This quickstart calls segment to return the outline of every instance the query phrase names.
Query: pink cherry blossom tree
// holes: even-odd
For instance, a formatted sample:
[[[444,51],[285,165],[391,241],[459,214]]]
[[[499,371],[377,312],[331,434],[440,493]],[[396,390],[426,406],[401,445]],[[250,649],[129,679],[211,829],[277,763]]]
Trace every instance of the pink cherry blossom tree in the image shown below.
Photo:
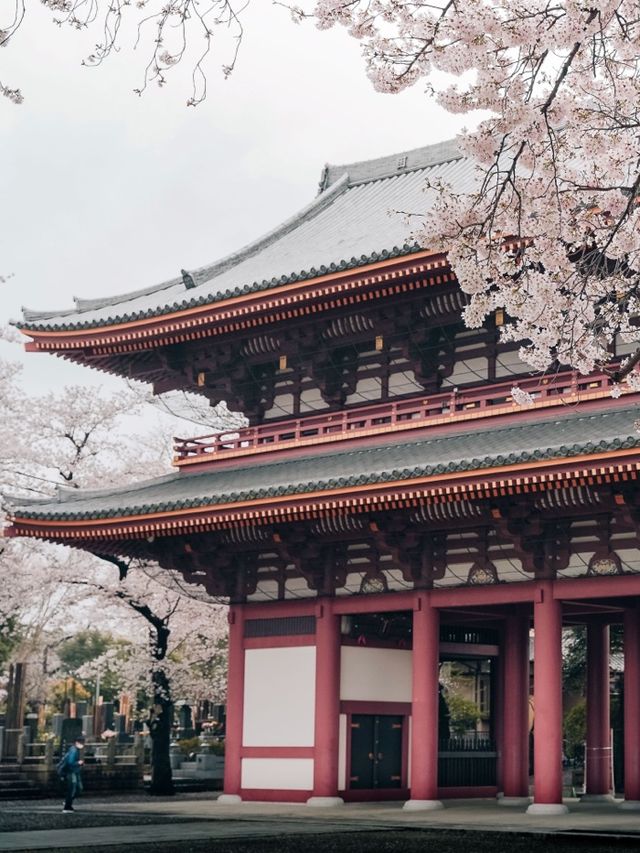
[[[446,111],[468,115],[472,128],[459,137],[459,149],[477,164],[475,185],[462,192],[443,184],[435,184],[436,200],[429,211],[409,211],[416,215],[415,236],[427,248],[446,251],[469,302],[463,317],[468,327],[476,327],[499,308],[508,314],[502,337],[522,343],[521,356],[540,371],[556,364],[570,365],[584,374],[610,363],[613,341],[639,342],[638,313],[640,146],[640,19],[637,4],[628,0],[605,0],[595,3],[500,0],[318,0],[314,15],[319,29],[341,26],[361,42],[368,75],[378,91],[393,93],[419,83]],[[616,378],[640,386],[634,367],[640,359],[638,349],[613,371]],[[293,9],[298,19],[309,15],[309,10]]]
[[[148,722],[152,740],[152,793],[173,792],[169,755],[173,696],[223,701],[225,685],[226,637],[226,607],[183,586],[178,578],[149,562],[112,555],[92,555],[83,551],[31,540],[0,539],[0,581],[6,593],[0,599],[0,625],[18,622],[22,642],[17,652],[22,660],[35,658],[55,636],[86,627],[105,627],[133,638],[135,654],[127,664],[130,685],[146,682],[150,702]],[[20,391],[18,370],[0,359],[0,472],[6,508],[28,496],[50,497],[57,488],[105,488],[168,472],[170,456],[165,427],[143,436],[135,435],[131,415],[145,403],[139,392],[126,389],[110,396],[99,389],[73,387],[39,398],[28,398]]]

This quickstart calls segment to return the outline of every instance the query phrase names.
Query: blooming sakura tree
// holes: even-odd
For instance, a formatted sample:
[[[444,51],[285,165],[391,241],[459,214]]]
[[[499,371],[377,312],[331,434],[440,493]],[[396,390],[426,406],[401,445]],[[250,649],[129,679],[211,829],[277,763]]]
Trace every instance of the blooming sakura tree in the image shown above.
[[[74,626],[114,629],[133,637],[137,644],[127,662],[128,683],[138,685],[146,679],[151,699],[148,723],[152,739],[152,793],[172,793],[169,747],[173,695],[222,700],[224,693],[226,649],[226,608],[203,596],[190,595],[171,574],[153,564],[112,555],[98,555],[41,542],[11,539],[0,541],[0,581],[7,594],[0,597],[0,624],[18,619],[22,630],[21,660],[32,658],[52,635]],[[162,433],[142,439],[131,434],[131,423],[122,423],[140,404],[140,397],[131,390],[108,396],[98,389],[71,387],[39,399],[27,399],[19,393],[16,370],[0,361],[0,467],[3,492],[50,496],[56,488],[103,487],[167,472],[168,463],[167,442]]]
[[[317,25],[323,30],[339,24],[361,41],[370,79],[379,91],[393,93],[420,82],[449,112],[468,114],[478,125],[458,138],[460,149],[478,163],[475,186],[460,192],[440,183],[432,210],[421,216],[415,235],[425,247],[446,252],[469,302],[463,318],[469,327],[477,327],[498,308],[506,310],[508,321],[502,329],[503,338],[523,342],[521,356],[539,371],[560,363],[586,373],[609,363],[615,338],[638,343],[640,240],[638,235],[640,174],[640,16],[637,3],[626,0],[603,0],[597,3],[537,0],[435,0],[319,0],[314,8]],[[638,349],[613,374],[640,387],[639,377],[633,370],[640,357]],[[309,14],[294,8],[294,17]]]
[[[175,699],[186,696],[192,699],[206,698],[220,702],[224,700],[226,685],[226,608],[216,603],[189,597],[183,593],[177,578],[156,566],[139,561],[116,558],[104,558],[118,569],[118,575],[105,571],[104,564],[94,566],[92,572],[78,577],[67,577],[67,583],[79,585],[99,601],[113,608],[114,604],[137,618],[137,635],[142,634],[141,627],[146,628],[146,640],[141,638],[122,654],[111,650],[85,667],[80,674],[93,677],[102,669],[110,669],[133,694],[142,691],[151,697],[147,721],[152,741],[150,792],[156,794],[173,794],[169,753],[173,703]]]

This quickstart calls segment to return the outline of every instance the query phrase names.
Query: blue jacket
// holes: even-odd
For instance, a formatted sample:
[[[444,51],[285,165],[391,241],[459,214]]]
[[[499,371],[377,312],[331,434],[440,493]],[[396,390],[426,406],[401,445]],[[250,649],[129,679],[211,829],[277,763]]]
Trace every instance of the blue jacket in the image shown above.
[[[64,774],[71,773],[80,773],[81,769],[80,758],[80,751],[73,743],[66,753],[60,764],[62,773]]]

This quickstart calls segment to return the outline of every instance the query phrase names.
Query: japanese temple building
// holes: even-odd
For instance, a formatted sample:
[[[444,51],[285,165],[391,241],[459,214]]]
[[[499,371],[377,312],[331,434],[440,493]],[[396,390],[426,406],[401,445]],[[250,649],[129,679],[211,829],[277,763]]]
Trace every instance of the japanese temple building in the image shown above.
[[[96,552],[150,558],[230,603],[229,673],[224,801],[267,800],[329,805],[348,800],[403,799],[407,808],[438,808],[444,798],[497,795],[504,804],[529,804],[529,695],[533,693],[533,813],[561,813],[562,805],[562,627],[586,624],[588,652],[587,797],[610,799],[609,625],[624,622],[624,807],[640,807],[640,436],[637,431],[638,399],[627,391],[614,400],[608,373],[585,377],[561,368],[544,376],[533,375],[512,344],[500,343],[501,311],[478,330],[465,329],[460,317],[465,300],[445,256],[406,242],[408,225],[400,211],[423,210],[430,198],[424,183],[441,179],[461,190],[474,186],[474,166],[449,142],[371,161],[324,168],[316,200],[280,227],[226,258],[152,287],[102,299],[79,300],[67,311],[25,312],[21,327],[30,351],[52,353],[100,370],[149,382],[157,393],[183,388],[244,413],[248,425],[230,433],[175,440],[175,473],[114,491],[60,490],[55,499],[25,500],[14,506],[6,535],[44,539]],[[483,736],[456,739],[443,729],[440,672],[447,661],[481,662],[490,716]],[[531,406],[518,407],[510,394],[514,383],[534,396]],[[612,365],[635,347],[624,343],[611,353]],[[529,640],[535,631],[533,678],[530,689]]]

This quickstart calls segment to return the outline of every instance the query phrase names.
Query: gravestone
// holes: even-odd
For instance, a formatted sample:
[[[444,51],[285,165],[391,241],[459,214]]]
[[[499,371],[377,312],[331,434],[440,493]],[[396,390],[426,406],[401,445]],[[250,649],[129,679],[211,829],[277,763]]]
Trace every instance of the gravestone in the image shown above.
[[[93,723],[93,716],[84,714],[81,719],[82,721],[82,730],[84,734],[85,738],[90,739],[94,736]]]
[[[27,663],[17,663],[9,665],[9,676],[6,691],[6,714],[3,751],[5,756],[17,757],[19,738],[24,723],[25,705],[26,697],[25,692]]]
[[[51,723],[52,729],[54,736],[58,739],[62,736],[63,724],[65,718],[64,714],[60,713],[54,713],[51,718]]]
[[[190,738],[194,736],[194,732],[191,707],[185,703],[184,705],[180,706],[178,713],[178,736],[181,738]]]
[[[74,742],[78,738],[83,736],[82,727],[82,721],[75,718],[68,718],[63,720],[61,731],[61,747],[63,751]]]
[[[101,707],[101,723],[104,729],[102,730],[113,729],[114,719],[114,702],[104,702]]]
[[[25,727],[28,732],[27,739],[29,743],[33,743],[37,740],[38,732],[38,723],[39,715],[31,713],[26,715],[25,720]]]
[[[118,714],[120,713],[114,715],[114,729],[116,733],[119,743],[127,739],[127,731],[126,733],[127,722],[125,714]]]

